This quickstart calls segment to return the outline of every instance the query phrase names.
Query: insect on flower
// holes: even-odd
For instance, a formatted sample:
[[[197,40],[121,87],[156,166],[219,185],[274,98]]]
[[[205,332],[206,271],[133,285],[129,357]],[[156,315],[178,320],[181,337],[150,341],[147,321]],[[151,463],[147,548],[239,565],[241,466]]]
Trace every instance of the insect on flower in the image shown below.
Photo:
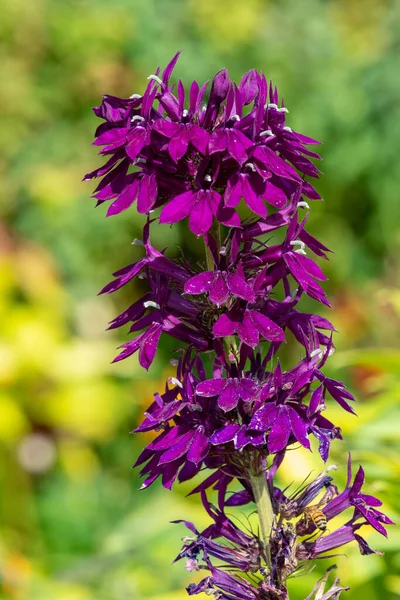
[[[306,523],[307,528],[312,522],[316,528],[323,532],[325,532],[327,528],[327,519],[321,507],[326,503],[322,501],[320,503],[305,508],[303,513]]]

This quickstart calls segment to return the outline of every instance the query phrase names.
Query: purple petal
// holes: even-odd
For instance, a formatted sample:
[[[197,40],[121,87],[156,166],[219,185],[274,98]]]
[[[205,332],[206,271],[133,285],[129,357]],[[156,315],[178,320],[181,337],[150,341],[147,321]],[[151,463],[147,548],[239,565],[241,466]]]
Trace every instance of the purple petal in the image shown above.
[[[213,328],[213,333],[215,337],[227,337],[233,335],[237,329],[238,323],[232,320],[228,314],[229,313],[224,313],[226,314],[221,315],[214,325]]]
[[[224,130],[219,129],[214,131],[210,138],[209,143],[209,149],[210,155],[217,152],[221,152],[225,150],[227,146],[227,136]]]
[[[226,208],[220,205],[217,211],[217,219],[224,225],[231,228],[237,228],[241,226],[240,216],[236,213],[234,209],[230,208]]]
[[[251,70],[243,76],[239,86],[239,89],[242,95],[244,105],[250,104],[253,100],[257,94],[259,89],[259,75],[256,70]]]
[[[323,391],[323,386],[322,384],[314,390],[311,395],[309,405],[307,412],[308,416],[315,414],[319,410],[324,406]]]
[[[276,342],[281,342],[285,340],[284,332],[276,323],[264,315],[257,311],[249,310],[247,312],[255,326],[267,341]]]
[[[196,432],[191,446],[188,453],[187,457],[188,461],[193,462],[196,466],[204,459],[208,452],[209,442],[207,437],[200,427]]]
[[[285,206],[287,202],[287,198],[284,192],[269,182],[266,182],[266,190],[264,196],[265,200],[270,204],[276,208],[281,210]]]
[[[108,209],[106,216],[110,216],[114,215],[119,214],[129,208],[137,198],[139,184],[139,180],[135,180],[132,184],[128,186],[120,196],[112,203]]]
[[[139,126],[135,128],[134,132],[129,137],[129,142],[126,147],[126,152],[129,157],[134,161],[145,145],[148,134],[146,129]]]
[[[241,165],[246,162],[247,158],[246,145],[248,148],[251,144],[249,140],[242,134],[238,131],[230,129],[226,131],[228,138],[227,149],[230,155]],[[246,141],[245,143],[243,138],[245,137]],[[249,144],[247,145],[247,141]]]
[[[97,146],[106,145],[110,145],[113,149],[123,145],[125,143],[129,128],[123,127],[125,128],[114,128],[105,132],[96,139],[93,143],[93,145]]]
[[[265,218],[267,215],[267,209],[264,202],[263,198],[257,195],[250,184],[248,177],[243,177],[242,181],[243,195],[246,203],[251,210],[256,214],[262,218]]]
[[[162,485],[167,489],[171,490],[172,486],[175,481],[178,474],[179,469],[182,465],[182,461],[178,461],[172,462],[168,464],[163,468],[162,473]]]
[[[254,401],[258,399],[260,389],[257,383],[251,379],[245,378],[239,379],[239,384],[238,388],[239,394],[243,401],[247,402],[250,401]]]
[[[217,275],[211,290],[209,296],[210,301],[218,306],[225,303],[228,299],[229,293],[228,287],[224,276],[221,272],[217,272]]]
[[[300,263],[304,270],[308,272],[313,278],[323,281],[327,279],[327,278],[319,266],[311,259],[305,256],[298,254],[297,259]]]
[[[228,288],[231,294],[238,297],[251,302],[255,302],[255,295],[250,285],[246,283],[242,276],[238,275],[239,274],[228,273],[227,280]]]
[[[149,329],[146,333],[145,339],[143,343],[141,344],[139,352],[139,363],[144,369],[148,370],[152,363],[154,359],[157,350],[158,344],[162,331],[162,326],[158,323],[154,323]]]
[[[252,430],[259,431],[265,431],[273,425],[275,418],[277,414],[277,406],[273,403],[266,404],[256,411],[248,427]]]
[[[189,227],[194,234],[200,236],[206,234],[212,226],[213,216],[216,212],[216,208],[214,205],[214,198],[213,196],[214,192],[206,191],[199,191],[196,195],[196,202],[190,213],[189,222]]]
[[[238,324],[237,330],[239,337],[243,343],[253,348],[258,345],[259,339],[258,328],[255,326],[253,321],[250,317],[250,313],[254,311],[246,311],[243,318],[243,322]]]
[[[201,127],[193,123],[190,128],[190,140],[194,147],[200,152],[205,155],[207,151],[207,148],[210,137],[209,133]]]
[[[221,428],[218,430],[211,436],[210,441],[213,445],[217,445],[229,442],[233,440],[240,429],[240,426],[236,424],[232,424]]]
[[[270,453],[276,453],[286,448],[291,432],[291,423],[288,412],[287,407],[279,407],[277,416],[268,437],[268,448]]]
[[[159,119],[153,124],[152,128],[157,132],[161,134],[170,139],[174,137],[178,133],[179,129],[179,124],[175,122],[169,121],[163,119]]]
[[[190,431],[182,437],[175,445],[164,452],[161,456],[159,461],[159,465],[172,462],[186,454],[192,443],[195,433],[194,431]]]
[[[301,444],[306,448],[310,450],[310,443],[307,436],[307,429],[306,425],[301,418],[297,412],[292,408],[288,406],[291,424],[291,428],[295,437],[299,442]]]
[[[226,379],[221,378],[219,379],[212,379],[204,381],[198,384],[196,388],[196,392],[199,396],[210,397],[218,395],[223,391],[227,383]]]
[[[174,68],[181,53],[181,51],[178,51],[167,65],[164,70],[162,74],[162,79],[163,83],[167,88],[168,86],[169,80],[173,71]]]
[[[165,223],[170,224],[175,223],[187,217],[193,208],[196,200],[195,192],[189,191],[177,196],[167,204],[164,207],[161,212],[159,219],[160,223]]]
[[[207,292],[211,290],[214,283],[215,271],[206,271],[208,272],[201,273],[191,278],[185,283],[184,288],[184,293],[194,295],[201,294]]]
[[[171,140],[168,146],[168,150],[170,155],[174,162],[178,162],[185,154],[187,150],[189,142],[189,131],[185,126],[181,126],[178,132]]]
[[[232,380],[228,380],[227,384],[222,392],[219,397],[218,402],[219,407],[225,412],[228,412],[233,409],[238,405],[239,395],[236,383]]]
[[[235,207],[238,205],[243,195],[242,188],[242,178],[235,175],[228,180],[226,187],[225,194],[224,193],[225,206],[230,208]]]
[[[146,174],[141,181],[140,188],[138,196],[138,200],[137,209],[140,214],[148,214],[153,207],[156,201],[157,197],[157,184],[155,176],[152,174],[148,176]]]
[[[351,497],[357,496],[356,495],[360,492],[365,480],[365,476],[364,469],[360,466],[354,479],[354,481],[351,490]]]

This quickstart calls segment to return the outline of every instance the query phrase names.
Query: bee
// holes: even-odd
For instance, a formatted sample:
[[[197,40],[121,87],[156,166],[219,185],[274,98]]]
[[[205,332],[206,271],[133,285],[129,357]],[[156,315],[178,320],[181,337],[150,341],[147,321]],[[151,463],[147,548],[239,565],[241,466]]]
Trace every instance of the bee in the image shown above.
[[[327,530],[327,519],[325,515],[321,509],[321,503],[307,507],[304,511],[304,515],[306,523],[306,527],[308,527],[312,521],[316,528],[323,532]]]

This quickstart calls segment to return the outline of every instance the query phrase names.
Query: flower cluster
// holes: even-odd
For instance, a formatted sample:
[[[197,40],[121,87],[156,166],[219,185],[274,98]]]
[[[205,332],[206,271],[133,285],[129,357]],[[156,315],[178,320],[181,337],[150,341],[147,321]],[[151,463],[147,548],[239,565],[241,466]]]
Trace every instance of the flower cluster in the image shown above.
[[[190,595],[206,591],[226,600],[287,598],[286,579],[304,562],[356,539],[363,554],[372,552],[357,532],[365,521],[384,534],[383,524],[391,521],[376,509],[380,501],[361,493],[362,470],[340,495],[326,474],[289,499],[274,484],[274,478],[288,447],[298,444],[310,450],[310,438],[316,438],[322,460],[327,461],[332,440],[341,437],[340,428],[323,416],[328,396],[351,414],[353,397],[343,383],[327,377],[322,370],[333,350],[333,324],[317,314],[303,312],[299,304],[304,295],[329,307],[321,282],[327,279],[314,258],[327,259],[330,250],[306,230],[311,202],[321,198],[306,178],[317,178],[319,171],[312,160],[321,158],[307,147],[319,142],[294,131],[286,123],[288,111],[274,86],[255,70],[245,74],[238,85],[230,81],[226,69],[216,74],[209,88],[194,81],[187,92],[179,79],[176,89],[169,82],[179,54],[164,69],[150,76],[146,92],[123,99],[108,95],[94,112],[103,122],[96,131],[95,145],[101,147],[100,154],[109,157],[105,165],[86,175],[85,179],[102,178],[94,193],[98,204],[110,202],[106,216],[117,215],[137,202],[137,211],[148,216],[140,242],[144,257],[117,271],[101,293],[112,293],[139,277],[147,281],[147,292],[111,322],[110,329],[128,325],[135,336],[123,345],[116,362],[138,353],[140,365],[148,370],[155,357],[162,333],[177,339],[176,376],[169,379],[163,394],[156,394],[136,432],[153,431],[157,434],[138,458],[146,488],[161,476],[163,485],[170,489],[175,481],[187,481],[206,469],[213,470],[192,492],[201,492],[203,504],[215,524],[200,534],[192,524],[186,523],[195,537],[186,543],[179,557],[186,557],[189,570],[199,569],[199,556],[212,575],[188,589]],[[187,219],[190,230],[205,241],[205,264],[192,266],[189,257],[174,261],[151,245],[151,227],[160,224],[173,224]],[[324,523],[352,506],[354,515],[342,528],[312,541],[298,538],[315,532],[315,521],[306,518],[308,505],[324,490],[322,519]],[[261,535],[245,533],[227,518],[224,507],[256,502]],[[292,337],[299,344],[301,357],[298,363],[283,370],[279,357],[280,347]],[[218,491],[219,509],[212,507],[206,498],[209,487]],[[227,486],[235,480],[244,488],[226,499]],[[233,571],[252,574],[255,586]],[[212,563],[214,558],[229,566],[228,572]],[[324,597],[338,597],[342,588],[334,583],[335,592]],[[217,537],[230,541],[228,546],[216,542]],[[300,517],[295,526],[289,521]]]

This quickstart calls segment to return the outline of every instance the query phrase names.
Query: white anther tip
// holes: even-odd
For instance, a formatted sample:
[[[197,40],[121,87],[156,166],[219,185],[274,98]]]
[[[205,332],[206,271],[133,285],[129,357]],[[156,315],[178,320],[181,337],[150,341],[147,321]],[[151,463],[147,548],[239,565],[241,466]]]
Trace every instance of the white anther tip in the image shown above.
[[[145,308],[149,308],[150,307],[158,309],[160,309],[160,305],[157,303],[153,301],[145,301],[143,304]]]
[[[266,137],[264,136],[274,137],[274,136],[273,132],[269,129],[267,130],[263,130],[265,131],[260,132],[260,137]]]
[[[162,85],[162,81],[159,77],[154,74],[152,74],[147,77],[147,80],[153,80],[157,82],[158,84]]]
[[[172,385],[175,385],[181,388],[183,388],[183,385],[177,378],[173,377],[169,377],[168,379],[168,383]]]
[[[298,208],[303,208],[309,210],[310,208],[309,204],[308,203],[304,201],[300,201],[299,203],[298,201]]]
[[[138,115],[134,115],[131,119],[131,123],[135,122],[136,121],[145,121],[145,120],[142,116]]]

